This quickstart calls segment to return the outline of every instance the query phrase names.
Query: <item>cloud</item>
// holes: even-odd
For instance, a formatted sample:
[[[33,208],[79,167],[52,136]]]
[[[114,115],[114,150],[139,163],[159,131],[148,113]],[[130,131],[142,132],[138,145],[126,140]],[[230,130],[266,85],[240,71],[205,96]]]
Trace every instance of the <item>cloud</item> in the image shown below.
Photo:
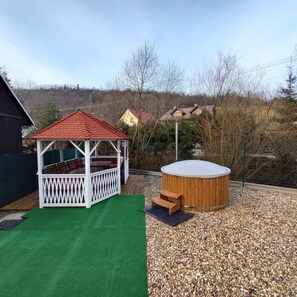
[[[15,79],[24,80],[32,80],[37,82],[41,84],[59,84],[62,82],[73,82],[74,78],[68,72],[54,64],[45,61],[41,61],[37,59],[34,59],[34,55],[27,55],[22,51],[20,46],[13,43],[6,39],[1,39],[1,49],[0,47],[1,64],[6,66],[9,72],[10,76]]]
[[[199,66],[204,58],[213,59],[219,50],[226,50],[230,48],[241,56],[244,64],[249,67],[286,57],[293,51],[293,44],[297,42],[295,36],[296,20],[294,13],[297,8],[294,1],[258,1],[254,0],[237,2],[232,1],[199,3],[195,1],[158,2],[146,1],[96,1],[54,0],[50,1],[10,0],[2,3],[0,13],[0,65],[6,65],[12,76],[17,78],[32,79],[39,83],[77,83],[87,86],[102,86],[113,77],[114,72],[118,70],[125,58],[129,58],[132,52],[146,40],[155,44],[163,61],[172,60],[180,64],[189,73]]]
[[[81,83],[85,85],[102,85],[112,77],[114,73],[121,65],[123,61],[150,33],[149,27],[144,20],[140,23],[141,13],[137,13],[136,8],[132,8],[135,13],[134,20],[142,25],[133,26],[129,19],[130,15],[125,13],[125,6],[115,8],[102,2],[92,4],[81,1],[47,1],[33,2],[28,0],[26,3],[21,1],[10,14],[8,3],[0,13],[0,40],[1,44],[0,53],[0,64],[5,64],[13,77],[18,78],[32,79],[41,84],[48,83]]]

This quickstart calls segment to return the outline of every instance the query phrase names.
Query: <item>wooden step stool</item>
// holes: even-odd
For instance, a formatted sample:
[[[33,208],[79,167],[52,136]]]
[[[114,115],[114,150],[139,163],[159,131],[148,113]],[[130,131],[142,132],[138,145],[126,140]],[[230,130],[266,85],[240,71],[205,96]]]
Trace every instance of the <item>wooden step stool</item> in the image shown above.
[[[152,200],[152,205],[153,207],[157,205],[160,206],[167,208],[168,208],[169,212],[169,216],[170,215],[174,213],[180,209],[182,207],[181,202],[182,194],[173,193],[173,192],[166,190],[165,191],[164,189],[160,191],[160,195],[157,197],[153,197]]]

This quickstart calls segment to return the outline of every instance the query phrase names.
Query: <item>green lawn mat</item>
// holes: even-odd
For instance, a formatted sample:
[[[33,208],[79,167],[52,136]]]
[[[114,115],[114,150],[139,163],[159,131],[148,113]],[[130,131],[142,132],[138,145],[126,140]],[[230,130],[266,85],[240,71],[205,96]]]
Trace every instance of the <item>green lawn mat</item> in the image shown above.
[[[68,296],[72,297],[79,296],[147,296],[145,218],[140,209],[144,207],[144,197],[140,195],[119,195],[96,205],[89,209],[79,208],[37,209],[28,213],[28,219],[13,230],[0,232],[0,266],[1,270],[0,285],[0,296],[10,297],[37,296]]]

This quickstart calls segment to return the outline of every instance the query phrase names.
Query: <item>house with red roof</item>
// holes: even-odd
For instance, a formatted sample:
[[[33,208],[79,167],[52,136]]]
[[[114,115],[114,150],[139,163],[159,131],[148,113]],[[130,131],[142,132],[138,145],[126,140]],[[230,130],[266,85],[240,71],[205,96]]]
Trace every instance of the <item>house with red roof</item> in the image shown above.
[[[126,108],[126,109],[119,118],[119,122],[121,122],[127,125],[131,126],[138,125],[139,121],[140,122],[144,124],[148,122],[149,121],[154,119],[154,116],[151,114],[143,111],[139,111],[135,109],[131,108]]]
[[[207,113],[213,114],[214,110],[215,110],[215,106],[213,105],[200,106],[196,104],[193,107],[181,108],[174,106],[173,109],[170,110],[163,115],[160,119],[163,120],[180,119],[178,118],[185,119],[189,119],[193,116],[195,115],[199,115],[204,111],[209,112]]]

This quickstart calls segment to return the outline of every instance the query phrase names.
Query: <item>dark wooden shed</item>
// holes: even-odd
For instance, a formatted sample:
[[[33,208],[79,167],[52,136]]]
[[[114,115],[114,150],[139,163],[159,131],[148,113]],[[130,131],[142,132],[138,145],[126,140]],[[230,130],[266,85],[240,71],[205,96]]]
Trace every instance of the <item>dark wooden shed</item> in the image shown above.
[[[0,73],[0,155],[5,154],[15,154],[22,153],[22,126],[30,126],[34,124],[31,118],[24,108],[19,100],[5,80]]]

